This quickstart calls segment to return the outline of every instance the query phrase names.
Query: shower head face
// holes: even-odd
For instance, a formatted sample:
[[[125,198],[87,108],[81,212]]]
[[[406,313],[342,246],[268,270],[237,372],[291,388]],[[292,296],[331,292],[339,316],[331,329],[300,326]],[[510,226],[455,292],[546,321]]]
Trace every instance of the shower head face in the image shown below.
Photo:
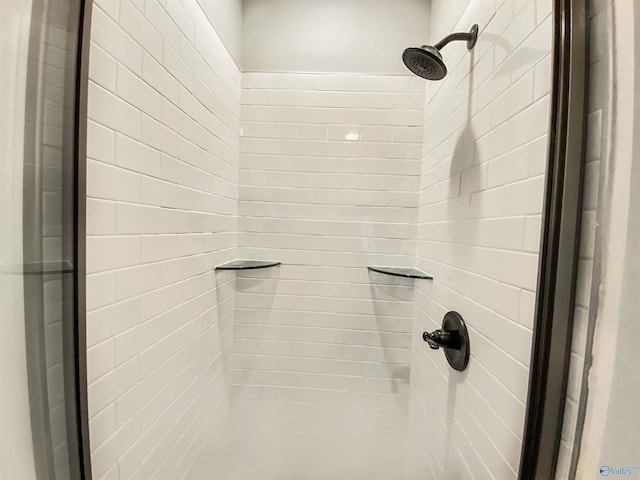
[[[447,70],[439,50],[431,46],[424,46],[420,48],[406,48],[402,56],[403,61],[407,68],[416,75],[428,80],[441,80],[446,76]]]

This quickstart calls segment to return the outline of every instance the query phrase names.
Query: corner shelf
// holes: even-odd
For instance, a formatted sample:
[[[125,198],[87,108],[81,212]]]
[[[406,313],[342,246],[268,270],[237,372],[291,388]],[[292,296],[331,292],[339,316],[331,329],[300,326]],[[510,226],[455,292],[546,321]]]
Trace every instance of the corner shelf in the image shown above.
[[[277,261],[268,261],[246,260],[233,260],[233,261],[223,264],[216,266],[215,269],[216,271],[221,270],[242,270],[259,269],[273,267],[281,265],[281,262]]]
[[[373,266],[369,266],[368,269],[378,273],[407,278],[422,279],[432,280],[433,276],[417,269],[412,267],[389,267]]]

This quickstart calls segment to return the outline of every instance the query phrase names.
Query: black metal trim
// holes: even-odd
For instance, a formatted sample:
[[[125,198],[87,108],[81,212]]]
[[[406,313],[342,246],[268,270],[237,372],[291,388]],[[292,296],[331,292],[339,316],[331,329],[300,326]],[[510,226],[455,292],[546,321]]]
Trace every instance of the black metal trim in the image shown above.
[[[475,24],[471,27],[469,32],[458,32],[450,34],[445,37],[433,46],[438,50],[440,50],[450,43],[454,41],[465,41],[467,44],[467,49],[472,50],[476,44],[479,30],[478,24]]]
[[[80,15],[76,85],[75,140],[75,182],[74,232],[76,241],[74,252],[75,273],[74,277],[75,311],[75,371],[77,426],[79,461],[82,480],[92,480],[88,409],[86,342],[86,157],[87,135],[87,107],[91,24],[93,0],[82,0]]]
[[[553,76],[547,174],[546,181],[535,316],[527,407],[519,473],[519,480],[542,479],[547,480],[555,478],[565,405],[573,322],[579,247],[584,162],[585,112],[587,85],[587,26],[584,2],[577,0],[555,0],[553,16],[554,31]]]
[[[458,312],[454,311],[450,311],[445,314],[442,323],[442,330],[454,333],[458,340],[457,348],[449,347],[444,346],[443,350],[448,363],[456,371],[463,371],[467,368],[470,358],[470,339],[464,318]]]

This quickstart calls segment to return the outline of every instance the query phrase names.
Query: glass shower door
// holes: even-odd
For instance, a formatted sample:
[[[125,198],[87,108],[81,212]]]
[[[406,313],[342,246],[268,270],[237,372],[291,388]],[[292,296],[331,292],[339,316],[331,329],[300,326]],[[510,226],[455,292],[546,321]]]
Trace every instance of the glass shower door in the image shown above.
[[[78,389],[77,383],[74,256],[75,248],[76,128],[76,70],[81,7],[81,0],[48,2],[43,0],[0,0],[0,358],[0,423],[0,469],[3,477],[24,480],[81,478],[76,400]]]

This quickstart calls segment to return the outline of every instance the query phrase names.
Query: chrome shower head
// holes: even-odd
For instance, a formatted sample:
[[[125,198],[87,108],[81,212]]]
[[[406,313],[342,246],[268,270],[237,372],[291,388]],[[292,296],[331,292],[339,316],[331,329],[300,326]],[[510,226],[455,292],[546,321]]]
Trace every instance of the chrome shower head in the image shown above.
[[[469,33],[461,32],[450,34],[434,46],[423,45],[419,48],[412,47],[404,50],[402,57],[404,63],[410,71],[416,75],[428,80],[442,80],[447,74],[447,69],[440,52],[442,48],[452,41],[466,41],[468,50],[471,50],[476,44],[478,33],[478,25],[474,24]]]

